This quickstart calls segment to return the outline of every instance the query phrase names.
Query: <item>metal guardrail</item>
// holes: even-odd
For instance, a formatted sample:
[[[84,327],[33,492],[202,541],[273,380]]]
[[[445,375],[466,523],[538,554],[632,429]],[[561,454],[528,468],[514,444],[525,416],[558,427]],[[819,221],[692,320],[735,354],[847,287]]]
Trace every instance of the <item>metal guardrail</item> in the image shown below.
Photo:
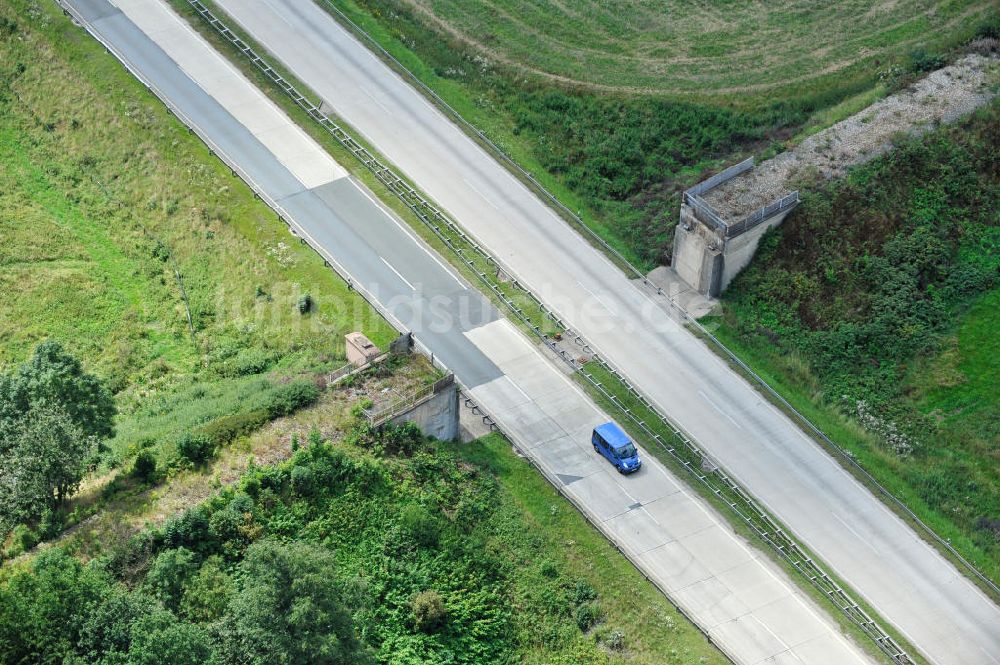
[[[573,334],[578,344],[593,353],[592,359],[621,381],[625,387],[678,436],[679,441],[692,454],[703,460],[711,460],[712,471],[703,473],[685,460],[658,435],[650,430],[653,439],[716,495],[726,499],[726,503],[769,545],[821,591],[885,653],[898,665],[912,665],[913,661],[888,633],[854,601],[852,597],[829,576],[726,471],[692,442],[689,436],[625,379],[624,375],[579,335]],[[317,122],[325,128],[386,185],[465,262],[474,269],[474,264],[442,230],[442,226],[456,234],[488,262],[499,267],[513,277],[514,273],[489,254],[457,225],[351,137],[277,72],[247,44],[198,0],[188,0],[189,4],[218,32],[235,46]],[[515,302],[500,291],[483,272],[475,270],[479,280],[555,353],[575,371],[580,369],[574,358],[561,349],[524,312]],[[619,407],[623,413],[646,431],[648,427],[614,397],[588,372],[579,373]],[[532,299],[547,316],[563,329],[569,330],[556,313],[544,304],[525,286],[513,279],[511,283]],[[666,296],[671,304],[689,321],[690,316],[657,286],[657,294]],[[649,286],[649,280],[640,274],[642,281]],[[709,479],[718,480],[711,485]]]
[[[379,427],[392,419],[409,411],[435,395],[455,385],[455,376],[450,373],[431,384],[419,387],[386,404],[365,411],[364,414],[369,423],[374,427]]]
[[[684,193],[699,197],[706,192],[743,173],[753,168],[755,164],[755,158],[752,156],[737,164],[733,165],[698,183],[685,191]]]
[[[406,412],[428,398],[434,395],[433,385],[426,385],[408,393],[387,404],[364,413],[365,417],[372,426],[377,427],[387,422],[393,418]]]
[[[726,235],[728,229],[728,225],[714,209],[708,203],[698,196],[689,192],[685,192],[682,199],[685,204],[692,208],[697,218],[703,222],[713,227],[718,231]]]
[[[776,201],[762,207],[739,222],[727,227],[727,236],[736,236],[753,228],[775,215],[793,207],[800,202],[799,192],[797,190]]]

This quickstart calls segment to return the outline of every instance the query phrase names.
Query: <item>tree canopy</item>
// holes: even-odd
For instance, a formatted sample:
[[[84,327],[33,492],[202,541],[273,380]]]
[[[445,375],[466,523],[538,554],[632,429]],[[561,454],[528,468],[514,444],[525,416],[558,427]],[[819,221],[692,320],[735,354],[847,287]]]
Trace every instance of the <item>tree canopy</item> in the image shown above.
[[[113,434],[114,399],[96,377],[84,371],[79,361],[64,350],[58,342],[46,341],[37,347],[33,357],[10,374],[0,374],[0,534],[7,534],[17,523],[35,521],[47,510],[54,510],[77,489],[86,467],[86,463],[98,439]]]
[[[97,377],[84,371],[80,361],[64,350],[60,343],[50,340],[37,345],[33,357],[11,374],[0,375],[0,442],[7,427],[19,420],[33,407],[43,404],[62,408],[73,422],[85,435],[103,438],[111,437],[114,432],[113,421],[116,411],[113,396]]]

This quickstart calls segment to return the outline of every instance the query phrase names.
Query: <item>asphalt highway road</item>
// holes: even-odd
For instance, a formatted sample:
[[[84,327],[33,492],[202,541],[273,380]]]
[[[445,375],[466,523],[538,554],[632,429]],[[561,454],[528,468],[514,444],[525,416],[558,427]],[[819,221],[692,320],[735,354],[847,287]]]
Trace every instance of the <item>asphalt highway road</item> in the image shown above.
[[[229,165],[236,170],[317,249],[373,299],[388,318],[401,328],[414,331],[420,344],[456,374],[466,390],[554,483],[736,662],[749,664],[794,662],[835,665],[871,662],[856,646],[839,634],[836,624],[762,554],[739,539],[725,521],[648,454],[642,471],[627,477],[620,476],[590,448],[591,428],[609,419],[544,354],[355,181],[188,26],[159,0],[66,0],[90,31],[97,36]]]
[[[1000,663],[1000,609],[791,422],[671,317],[670,312],[639,288],[448,119],[310,0],[215,0],[237,22],[459,222],[515,274],[689,433],[788,527],[931,660],[942,665],[995,665]]]

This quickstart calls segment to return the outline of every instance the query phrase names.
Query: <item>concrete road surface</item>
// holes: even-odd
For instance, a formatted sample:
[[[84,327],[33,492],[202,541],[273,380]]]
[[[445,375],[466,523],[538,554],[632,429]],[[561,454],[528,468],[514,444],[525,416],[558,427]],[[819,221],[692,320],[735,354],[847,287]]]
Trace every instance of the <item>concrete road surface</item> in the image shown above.
[[[455,373],[470,394],[568,497],[738,663],[801,663],[835,665],[871,662],[855,645],[840,635],[835,624],[792,584],[768,559],[736,537],[726,523],[648,454],[642,471],[624,478],[594,452],[589,443],[591,428],[609,419],[519,331],[362,188],[305,135],[290,128],[286,116],[258,92],[159,0],[68,0],[86,24],[232,166],[241,171],[329,258],[348,272],[358,286],[372,293],[384,309]],[[281,146],[268,141],[276,132],[282,134]]]
[[[643,292],[433,106],[350,35],[311,0],[215,0],[240,24],[470,232],[625,374],[664,411],[673,417],[783,522],[931,660],[942,665],[998,665],[1000,657],[1000,609],[796,427]]]

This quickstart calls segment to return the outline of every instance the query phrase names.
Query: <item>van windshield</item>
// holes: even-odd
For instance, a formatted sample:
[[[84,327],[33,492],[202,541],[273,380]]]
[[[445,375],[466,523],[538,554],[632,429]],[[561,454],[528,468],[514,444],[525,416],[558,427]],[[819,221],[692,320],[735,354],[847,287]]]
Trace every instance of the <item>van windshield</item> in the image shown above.
[[[615,449],[615,454],[621,459],[627,459],[636,456],[636,449],[632,443],[629,443],[619,448]]]

